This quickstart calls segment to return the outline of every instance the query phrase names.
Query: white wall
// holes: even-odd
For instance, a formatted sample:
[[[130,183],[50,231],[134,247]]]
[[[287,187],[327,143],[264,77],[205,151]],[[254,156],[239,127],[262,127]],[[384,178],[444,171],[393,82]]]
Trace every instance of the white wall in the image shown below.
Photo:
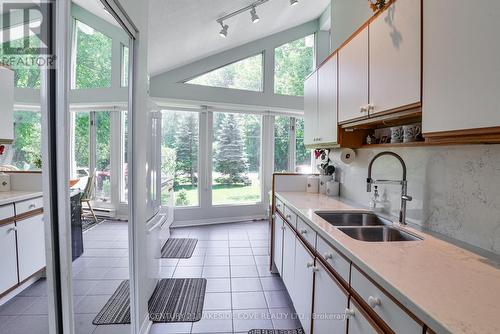
[[[497,184],[500,179],[500,145],[471,145],[469,146],[458,146],[422,148],[403,148],[390,150],[402,156],[408,168],[408,194],[413,196],[413,201],[408,202],[407,217],[409,222],[500,255],[500,189]],[[356,160],[347,166],[335,158],[336,154],[331,154],[337,169],[337,177],[341,183],[341,196],[360,204],[368,205],[371,196],[366,190],[367,167],[371,159],[382,150],[378,149],[361,149],[356,151],[357,155]],[[401,165],[393,157],[382,157],[373,166],[373,178],[401,179]],[[379,186],[382,195],[384,190],[390,203],[388,210],[396,217],[399,211],[401,190],[399,186]]]

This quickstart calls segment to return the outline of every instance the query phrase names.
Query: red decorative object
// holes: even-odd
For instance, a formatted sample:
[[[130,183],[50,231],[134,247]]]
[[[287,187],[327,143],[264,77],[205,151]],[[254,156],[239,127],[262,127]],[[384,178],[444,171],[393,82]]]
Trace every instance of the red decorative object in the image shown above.
[[[5,146],[4,145],[0,145],[0,155],[4,155],[3,154],[5,150]]]

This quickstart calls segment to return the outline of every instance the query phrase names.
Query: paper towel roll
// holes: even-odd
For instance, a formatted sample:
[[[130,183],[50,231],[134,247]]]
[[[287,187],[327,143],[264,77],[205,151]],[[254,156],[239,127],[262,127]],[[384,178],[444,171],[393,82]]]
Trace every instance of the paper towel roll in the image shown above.
[[[344,149],[337,150],[333,152],[332,152],[334,156],[334,160],[340,161],[346,164],[350,164],[351,163],[355,160],[356,154],[354,150],[347,148],[342,148]]]

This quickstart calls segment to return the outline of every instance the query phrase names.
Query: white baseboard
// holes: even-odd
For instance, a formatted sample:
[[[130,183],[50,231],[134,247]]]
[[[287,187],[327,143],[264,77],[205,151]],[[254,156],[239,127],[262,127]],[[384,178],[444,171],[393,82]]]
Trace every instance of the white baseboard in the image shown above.
[[[150,319],[149,316],[149,312],[144,319],[144,320],[142,323],[139,334],[148,334],[150,331],[153,323]]]
[[[187,227],[205,225],[212,225],[216,224],[229,223],[249,221],[254,221],[267,220],[269,216],[263,215],[259,215],[259,216],[237,217],[218,218],[214,219],[204,219],[184,221],[174,221],[171,227]]]

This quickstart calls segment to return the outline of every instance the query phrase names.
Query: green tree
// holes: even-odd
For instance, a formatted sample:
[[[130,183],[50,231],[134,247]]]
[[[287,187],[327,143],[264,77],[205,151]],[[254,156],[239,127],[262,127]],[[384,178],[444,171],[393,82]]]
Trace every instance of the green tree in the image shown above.
[[[311,165],[311,150],[307,149],[304,144],[304,120],[301,118],[297,118],[295,127],[296,133],[296,166],[303,165]]]
[[[260,143],[261,121],[261,117],[256,115],[241,115],[241,125],[243,130],[244,138],[244,150],[248,165],[248,171],[253,172],[258,172],[260,167],[260,151],[261,147]]]
[[[88,167],[89,165],[89,113],[76,113],[75,118],[75,130],[74,128],[75,136],[75,153],[76,167]]]
[[[247,183],[248,179],[245,174],[247,167],[247,163],[244,154],[244,147],[241,130],[240,123],[237,115],[231,114],[226,114],[221,126],[221,130],[218,136],[218,143],[214,159],[215,170],[223,175],[215,181],[219,183],[230,184]]]
[[[175,147],[177,160],[176,161],[176,171],[177,175],[182,175],[187,177],[192,185],[198,184],[196,176],[197,171],[198,145],[198,125],[194,114],[190,113],[181,117],[180,123],[176,135]]]
[[[39,112],[25,111],[14,111],[14,118],[15,140],[13,144],[13,151],[12,164],[21,169],[39,169],[38,162],[41,158],[41,116]]]
[[[38,52],[37,48],[40,44],[40,39],[34,35],[32,36],[23,38],[7,42],[2,43],[0,49],[0,57],[4,56],[8,57],[17,55],[21,57],[33,55],[36,56]],[[40,88],[40,70],[36,65],[32,66],[18,66],[13,63],[14,77],[14,81],[15,87],[22,88]],[[18,58],[21,60],[25,58]]]
[[[288,171],[289,146],[290,134],[290,117],[284,116],[275,116],[274,135],[274,171],[281,172]]]

